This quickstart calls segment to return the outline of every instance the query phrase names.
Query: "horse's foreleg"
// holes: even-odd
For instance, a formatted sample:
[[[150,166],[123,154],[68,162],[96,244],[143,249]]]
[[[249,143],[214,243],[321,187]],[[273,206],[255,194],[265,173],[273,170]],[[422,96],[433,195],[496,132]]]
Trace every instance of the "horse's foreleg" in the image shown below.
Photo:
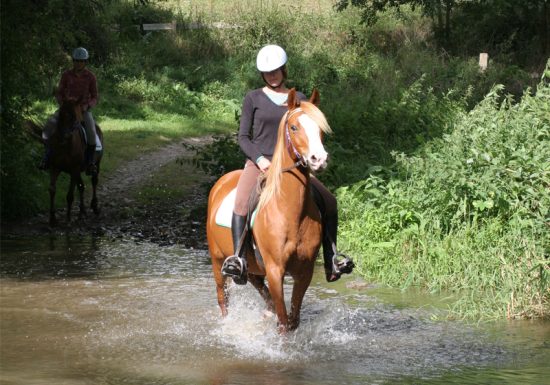
[[[291,309],[289,319],[289,330],[294,330],[299,326],[300,320],[300,311],[305,293],[311,282],[312,277],[313,273],[313,264],[301,270],[299,275],[293,277],[294,279],[294,283],[291,301]]]
[[[50,183],[49,187],[50,203],[50,217],[49,222],[50,226],[54,226],[58,223],[57,222],[55,214],[55,202],[56,186],[56,182],[60,171],[56,170],[51,170],[50,173]]]
[[[228,312],[227,308],[229,299],[228,294],[226,287],[226,278],[221,274],[221,268],[223,263],[223,259],[219,259],[213,256],[212,259],[212,266],[214,278],[216,283],[217,299],[221,312],[223,317],[227,316]]]
[[[269,269],[266,265],[266,276],[268,281],[269,289],[273,302],[274,307],[278,318],[278,328],[280,333],[285,333],[288,329],[288,317],[284,300],[283,282],[284,280],[284,271],[277,266],[270,266]]]
[[[98,179],[99,169],[98,172],[94,172],[92,175],[92,198],[90,207],[91,207],[94,213],[94,214],[99,215],[100,211],[98,205],[98,201],[96,193],[98,183]]]
[[[86,212],[85,206],[84,203],[84,192],[85,188],[81,175],[79,174],[77,182],[77,185],[79,193],[79,219],[81,219],[85,216]]]
[[[268,288],[265,284],[265,280],[263,276],[249,274],[248,277],[249,281],[257,290],[266,303],[269,311],[275,312],[272,298]]]

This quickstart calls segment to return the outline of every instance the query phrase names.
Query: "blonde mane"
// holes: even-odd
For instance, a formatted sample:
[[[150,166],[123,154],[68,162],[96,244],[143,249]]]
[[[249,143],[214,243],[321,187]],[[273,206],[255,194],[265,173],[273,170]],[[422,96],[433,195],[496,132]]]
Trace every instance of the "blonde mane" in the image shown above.
[[[265,186],[260,196],[258,207],[261,208],[266,204],[274,197],[280,193],[283,166],[282,164],[284,152],[286,151],[285,138],[285,124],[289,112],[287,111],[279,123],[277,140],[271,165],[264,178],[266,179]],[[323,113],[312,103],[301,100],[299,108],[317,124],[323,133],[331,133],[332,131]]]

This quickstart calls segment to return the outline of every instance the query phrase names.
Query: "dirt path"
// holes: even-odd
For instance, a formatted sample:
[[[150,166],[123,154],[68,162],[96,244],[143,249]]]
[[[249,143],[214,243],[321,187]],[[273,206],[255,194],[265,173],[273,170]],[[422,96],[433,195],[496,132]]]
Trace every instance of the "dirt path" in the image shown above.
[[[140,185],[149,178],[161,167],[180,158],[184,158],[194,156],[193,152],[183,146],[183,143],[199,146],[210,141],[210,138],[189,138],[184,140],[169,144],[154,152],[143,155],[136,159],[122,166],[107,178],[102,180],[101,184],[98,188],[98,198],[112,197],[116,197],[123,200],[129,196],[128,191],[131,191],[133,187]]]
[[[89,209],[86,217],[78,220],[78,210],[76,198],[73,207],[74,219],[68,224],[65,218],[65,208],[58,207],[57,214],[59,225],[54,228],[48,227],[48,213],[43,213],[31,218],[11,223],[2,223],[2,236],[13,236],[74,233],[83,235],[90,234],[98,236],[117,238],[129,238],[139,241],[149,241],[161,245],[182,244],[190,248],[206,248],[204,222],[206,210],[207,188],[202,182],[192,186],[186,186],[186,195],[149,203],[145,203],[136,199],[136,193],[146,185],[150,184],[157,172],[169,164],[186,158],[190,159],[195,153],[183,144],[198,146],[211,142],[211,138],[190,138],[169,144],[153,152],[145,154],[121,166],[107,178],[100,176],[98,188],[98,196],[101,212],[99,216],[95,216]],[[204,174],[190,165],[185,168],[186,173]],[[90,193],[89,178],[86,178],[86,202],[88,205]]]

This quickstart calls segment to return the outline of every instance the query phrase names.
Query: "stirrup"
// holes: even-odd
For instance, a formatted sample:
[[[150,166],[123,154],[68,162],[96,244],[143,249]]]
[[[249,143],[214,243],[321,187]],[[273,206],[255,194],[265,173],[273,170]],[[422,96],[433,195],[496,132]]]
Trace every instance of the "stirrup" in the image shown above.
[[[223,276],[232,278],[235,283],[241,285],[245,285],[247,282],[247,276],[246,261],[242,258],[233,255],[225,259],[221,269],[221,272]]]
[[[327,268],[325,272],[326,274],[326,280],[329,282],[334,282],[341,278],[341,274],[350,274],[355,266],[355,264],[351,258],[346,255],[342,253],[335,253],[332,258],[332,266],[329,272]],[[343,258],[340,261],[339,258]]]
[[[355,264],[352,259],[348,256],[342,253],[336,253],[333,257],[333,258],[332,262],[334,266],[336,266],[340,274],[350,274],[355,266]],[[338,260],[339,257],[343,258],[341,259],[343,260]]]

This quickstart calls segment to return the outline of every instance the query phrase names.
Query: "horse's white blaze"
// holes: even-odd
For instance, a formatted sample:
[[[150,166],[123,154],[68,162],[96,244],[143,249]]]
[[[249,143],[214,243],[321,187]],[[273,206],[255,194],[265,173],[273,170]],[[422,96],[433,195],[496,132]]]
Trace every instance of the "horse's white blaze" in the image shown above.
[[[315,121],[308,116],[304,114],[297,117],[300,124],[304,129],[308,138],[309,147],[308,152],[305,156],[310,167],[315,171],[326,167],[328,154],[325,150],[321,140],[321,131],[319,127],[315,122]]]

